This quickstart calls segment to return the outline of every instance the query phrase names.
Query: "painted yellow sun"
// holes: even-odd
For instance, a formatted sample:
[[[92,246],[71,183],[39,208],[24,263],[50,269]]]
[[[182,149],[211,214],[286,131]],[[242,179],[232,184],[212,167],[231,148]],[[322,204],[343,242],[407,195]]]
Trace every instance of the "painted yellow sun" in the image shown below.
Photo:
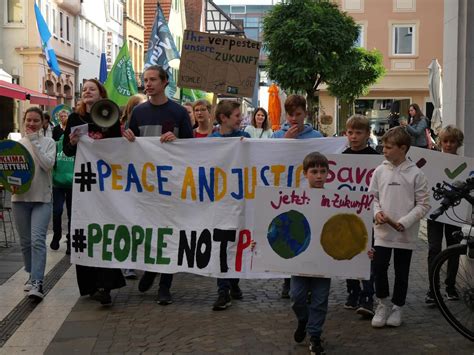
[[[364,223],[356,214],[338,214],[333,216],[324,224],[321,235],[321,244],[324,250],[328,255],[337,260],[349,260],[362,252],[366,249],[368,238],[368,233]]]

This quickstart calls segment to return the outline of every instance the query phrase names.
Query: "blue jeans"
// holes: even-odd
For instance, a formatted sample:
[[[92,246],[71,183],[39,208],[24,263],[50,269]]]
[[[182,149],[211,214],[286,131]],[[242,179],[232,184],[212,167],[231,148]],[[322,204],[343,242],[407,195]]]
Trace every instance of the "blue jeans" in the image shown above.
[[[46,262],[46,257],[47,253],[46,246],[46,237],[49,221],[51,217],[52,207],[52,203],[30,202],[12,202],[12,211],[14,216],[16,228],[20,236],[21,248],[26,272],[30,273],[31,281],[43,281]]]
[[[241,279],[217,278],[218,293],[224,292],[228,292],[232,289],[233,289],[237,288],[240,280]]]
[[[328,307],[328,301],[331,279],[327,278],[294,276],[291,276],[291,290],[290,292],[292,304],[292,308],[299,322],[307,322],[306,330],[311,337],[320,337],[322,333],[322,328],[324,324]],[[311,303],[307,305],[307,298],[308,292],[311,292]]]

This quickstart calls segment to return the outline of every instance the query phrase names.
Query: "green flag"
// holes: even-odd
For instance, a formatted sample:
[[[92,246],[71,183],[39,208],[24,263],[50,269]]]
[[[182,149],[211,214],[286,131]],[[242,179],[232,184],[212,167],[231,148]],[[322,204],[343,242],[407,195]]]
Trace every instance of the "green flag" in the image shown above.
[[[117,105],[122,106],[126,105],[130,97],[138,92],[136,79],[128,49],[127,43],[125,42],[120,50],[118,55],[104,85],[107,91],[109,99],[115,102]]]

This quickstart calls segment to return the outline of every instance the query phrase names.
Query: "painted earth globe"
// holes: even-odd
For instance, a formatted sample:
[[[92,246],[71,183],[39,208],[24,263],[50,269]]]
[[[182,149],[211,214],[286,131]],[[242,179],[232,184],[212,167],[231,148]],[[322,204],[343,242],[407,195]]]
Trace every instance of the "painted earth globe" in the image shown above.
[[[291,210],[275,217],[270,224],[268,229],[267,238],[272,249],[281,257],[285,259],[290,259],[300,254],[306,250],[310,243],[311,235],[310,225],[304,215],[297,211]]]

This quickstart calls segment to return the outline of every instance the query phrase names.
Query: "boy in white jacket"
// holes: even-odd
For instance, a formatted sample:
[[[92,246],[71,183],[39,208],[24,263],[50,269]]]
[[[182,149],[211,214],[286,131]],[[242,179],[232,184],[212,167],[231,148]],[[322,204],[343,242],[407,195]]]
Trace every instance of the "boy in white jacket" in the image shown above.
[[[369,190],[375,193],[374,213],[375,217],[374,235],[375,245],[374,264],[376,295],[379,300],[372,322],[372,327],[399,326],[402,321],[401,308],[405,303],[408,286],[409,271],[412,253],[419,230],[419,222],[430,209],[428,184],[425,175],[413,162],[406,160],[406,154],[410,147],[410,137],[403,128],[397,127],[390,129],[382,138],[383,146],[383,153],[386,159],[374,172]],[[388,298],[389,294],[389,286],[387,273],[393,249],[394,255],[394,264],[395,276],[393,293],[391,303]]]

